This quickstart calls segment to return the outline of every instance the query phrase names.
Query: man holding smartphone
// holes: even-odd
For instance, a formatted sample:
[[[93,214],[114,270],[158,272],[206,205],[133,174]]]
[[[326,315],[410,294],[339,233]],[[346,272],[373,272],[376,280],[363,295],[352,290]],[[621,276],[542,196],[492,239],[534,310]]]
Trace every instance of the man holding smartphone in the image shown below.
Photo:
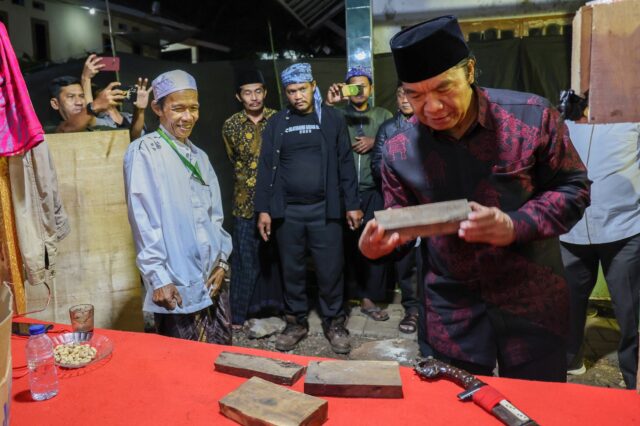
[[[373,92],[372,72],[370,68],[358,66],[349,69],[345,78],[345,84],[332,84],[327,95],[327,104],[333,105],[343,101],[349,101],[344,108],[338,108],[345,117],[352,146],[358,182],[360,207],[364,214],[365,223],[373,217],[374,211],[382,209],[384,204],[379,186],[374,181],[371,169],[371,153],[377,132],[381,124],[393,116],[387,109],[370,106],[370,98]],[[384,300],[387,280],[387,263],[372,262],[361,254],[357,247],[360,234],[346,231],[345,236],[345,248],[347,277],[354,277],[357,285],[354,296],[361,300],[361,311],[375,321],[386,321],[389,317],[387,313],[376,305],[373,300]],[[344,95],[356,92],[350,96]],[[353,85],[358,90],[353,90]]]

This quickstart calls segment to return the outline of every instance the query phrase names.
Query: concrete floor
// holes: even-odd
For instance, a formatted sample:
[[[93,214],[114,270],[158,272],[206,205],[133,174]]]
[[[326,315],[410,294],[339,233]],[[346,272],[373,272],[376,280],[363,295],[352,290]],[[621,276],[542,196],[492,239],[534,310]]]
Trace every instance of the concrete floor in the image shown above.
[[[624,382],[618,368],[617,345],[620,337],[618,325],[608,309],[601,309],[600,314],[587,319],[585,335],[585,365],[588,371],[584,374],[577,376],[568,376],[568,382],[615,388],[624,388]],[[400,304],[389,304],[386,309],[390,317],[388,321],[375,321],[360,312],[359,307],[354,307],[351,311],[347,327],[354,338],[362,337],[366,340],[373,339],[407,339],[415,343],[417,352],[417,333],[409,334],[401,333],[398,329],[398,324],[403,317],[404,311]],[[322,331],[320,319],[315,311],[312,311],[309,318],[309,337],[318,337],[322,340]]]

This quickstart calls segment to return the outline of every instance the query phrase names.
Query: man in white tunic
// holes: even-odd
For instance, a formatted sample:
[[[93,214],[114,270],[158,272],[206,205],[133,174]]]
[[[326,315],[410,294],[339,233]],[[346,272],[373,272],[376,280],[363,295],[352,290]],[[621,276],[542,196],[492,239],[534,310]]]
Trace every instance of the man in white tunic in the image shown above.
[[[207,155],[190,141],[189,137],[199,116],[198,94],[195,79],[185,71],[175,70],[160,75],[152,83],[154,98],[152,109],[159,118],[160,126],[156,131],[145,135],[131,143],[124,159],[125,187],[129,217],[137,252],[136,262],[147,291],[143,310],[153,312],[158,333],[173,337],[224,344],[231,344],[231,337],[228,289],[225,278],[228,267],[227,260],[232,249],[231,236],[222,228],[223,214],[218,180]]]

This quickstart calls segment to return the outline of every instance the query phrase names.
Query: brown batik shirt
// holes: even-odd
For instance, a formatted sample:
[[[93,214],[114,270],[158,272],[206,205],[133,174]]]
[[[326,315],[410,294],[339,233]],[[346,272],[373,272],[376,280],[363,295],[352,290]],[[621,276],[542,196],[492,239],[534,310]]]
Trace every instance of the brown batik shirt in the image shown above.
[[[269,118],[278,111],[265,107],[262,120],[256,124],[253,123],[244,110],[233,115],[225,121],[222,130],[223,137],[227,154],[234,168],[234,198],[232,214],[238,217],[249,219],[253,217],[254,211],[254,200],[258,161],[261,147],[261,134]]]

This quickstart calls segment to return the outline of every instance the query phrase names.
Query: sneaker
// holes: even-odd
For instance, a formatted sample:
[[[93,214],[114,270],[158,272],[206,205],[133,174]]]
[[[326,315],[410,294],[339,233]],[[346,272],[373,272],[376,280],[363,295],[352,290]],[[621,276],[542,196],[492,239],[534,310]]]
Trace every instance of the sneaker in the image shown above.
[[[329,324],[324,322],[322,325],[325,336],[329,342],[333,351],[338,354],[348,354],[351,349],[349,333],[344,325],[345,321],[344,317],[332,319]]]
[[[575,368],[569,369],[567,370],[567,374],[570,375],[581,375],[585,373],[586,373],[587,370],[583,362],[581,365]]]
[[[300,323],[296,322],[289,322],[288,319],[285,329],[277,336],[275,346],[278,351],[292,351],[302,339],[307,336],[308,330],[308,323],[304,322]]]
[[[567,370],[567,374],[572,376],[585,374],[587,370],[584,364],[584,362],[582,358],[577,357],[569,364]]]

